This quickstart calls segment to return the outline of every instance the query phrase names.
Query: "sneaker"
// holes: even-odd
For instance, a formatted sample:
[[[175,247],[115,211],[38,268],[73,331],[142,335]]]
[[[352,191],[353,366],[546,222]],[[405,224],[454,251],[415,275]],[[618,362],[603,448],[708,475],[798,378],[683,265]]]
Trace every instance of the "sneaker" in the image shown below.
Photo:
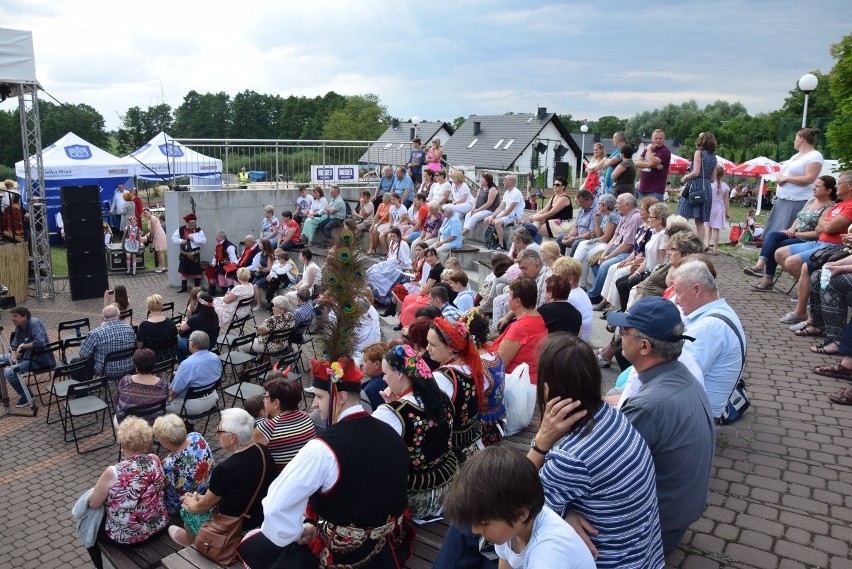
[[[779,321],[783,324],[793,324],[805,321],[807,321],[807,317],[799,316],[791,312],[789,312],[782,317]]]
[[[171,539],[176,543],[183,546],[183,543],[177,539],[177,533],[182,529],[175,525],[170,525],[168,528],[168,534]]]
[[[610,304],[606,301],[602,301],[597,304],[593,306],[593,311],[600,312],[606,309],[606,307]]]
[[[789,329],[794,332],[805,328],[809,325],[807,321],[803,321],[796,324],[789,326]]]
[[[22,408],[30,406],[30,404],[28,400],[27,400],[25,396],[21,396],[18,402],[15,406],[17,407],[15,408]]]

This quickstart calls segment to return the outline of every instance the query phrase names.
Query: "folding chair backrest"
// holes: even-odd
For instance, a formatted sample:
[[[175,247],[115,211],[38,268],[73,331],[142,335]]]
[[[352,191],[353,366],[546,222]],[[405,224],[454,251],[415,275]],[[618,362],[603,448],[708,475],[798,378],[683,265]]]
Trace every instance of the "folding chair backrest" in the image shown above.
[[[185,391],[184,398],[185,400],[198,399],[208,396],[216,391],[221,380],[217,378],[214,382],[206,386],[196,388],[190,387]]]
[[[49,342],[41,349],[33,349],[30,353],[30,361],[37,356],[49,353],[54,353],[57,361],[61,358],[63,347],[63,342],[60,340]],[[30,371],[34,372],[43,371],[49,369],[53,369],[54,366],[40,366],[31,364]]]
[[[239,378],[239,382],[259,383],[271,369],[271,363],[268,361],[262,363],[247,370],[240,374]]]
[[[240,309],[248,307],[250,308],[252,303],[253,303],[254,299],[252,296],[247,298],[239,300],[235,311],[235,316],[240,313]]]
[[[84,397],[91,396],[100,398],[109,391],[105,378],[96,378],[90,380],[82,381],[75,384],[69,385],[67,396],[68,400]]]
[[[300,361],[302,353],[301,350],[295,350],[297,351],[288,352],[283,355],[278,361],[276,365],[276,369],[281,371],[285,370],[288,366],[292,366]]]
[[[290,343],[294,343],[298,344],[305,343],[305,337],[309,330],[313,320],[307,320],[302,322],[292,329],[290,333],[289,339]]]
[[[78,337],[74,337],[66,338],[62,341],[61,356],[62,360],[65,364],[69,364],[68,355],[68,351],[71,349],[75,349],[79,350],[80,347],[85,340],[87,336],[82,336]]]
[[[182,315],[178,315],[176,316],[172,316],[171,319],[174,323],[176,327],[179,327],[183,320],[183,316]]]
[[[230,351],[233,351],[244,345],[249,345],[253,342],[257,335],[255,332],[248,334],[236,337],[231,342],[229,348]]]
[[[85,337],[91,330],[89,318],[80,318],[82,319],[71,320],[60,322],[58,325],[57,336],[59,340],[63,340],[66,338],[62,335],[65,331],[70,330],[74,332],[73,337]],[[85,333],[82,331],[85,327]]]
[[[174,317],[174,302],[167,302],[163,304],[161,312],[165,313],[169,311],[169,318]],[[146,320],[150,315],[152,311],[148,310],[146,316]]]
[[[175,358],[171,358],[160,362],[155,363],[151,373],[159,376],[162,374],[169,378],[173,372],[175,366],[177,362]]]
[[[109,363],[131,359],[136,350],[135,346],[107,353],[104,358],[104,373],[106,373]],[[131,361],[130,369],[132,370],[133,366]]]
[[[89,361],[88,360],[82,360],[55,368],[53,376],[53,381],[56,382],[75,379],[87,369]]]
[[[242,334],[243,329],[248,320],[249,320],[250,316],[245,316],[241,318],[234,318],[228,325],[226,331],[226,335],[233,333]]]
[[[150,423],[157,417],[165,415],[166,401],[167,397],[157,402],[136,406],[126,409],[125,413],[125,417],[133,416],[144,419]]]
[[[128,320],[128,323],[132,325],[133,317],[133,310],[134,309],[130,308],[129,309],[122,311],[120,311],[119,320],[121,321]]]
[[[268,346],[271,344],[284,344],[288,343],[291,334],[291,330],[281,330],[277,331],[272,331],[267,335],[266,346]]]

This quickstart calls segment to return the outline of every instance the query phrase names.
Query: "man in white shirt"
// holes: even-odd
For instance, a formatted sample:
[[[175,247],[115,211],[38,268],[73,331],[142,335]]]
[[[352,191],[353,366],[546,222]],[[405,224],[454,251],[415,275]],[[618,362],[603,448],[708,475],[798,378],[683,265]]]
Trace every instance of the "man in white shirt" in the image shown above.
[[[349,357],[333,362],[314,360],[312,367],[314,398],[312,405],[328,428],[320,435],[306,444],[271,485],[263,501],[264,521],[259,531],[249,532],[238,547],[239,557],[250,567],[313,567],[331,565],[344,566],[395,567],[394,559],[407,559],[408,551],[392,551],[393,544],[400,543],[399,549],[410,548],[402,535],[405,531],[403,514],[407,507],[408,450],[401,437],[388,425],[369,415],[360,404],[361,373]],[[337,527],[352,539],[343,545],[335,537]],[[306,506],[310,506],[310,518],[306,518]]]
[[[484,219],[484,225],[494,225],[504,250],[508,250],[509,244],[505,239],[503,230],[504,226],[510,226],[520,221],[523,215],[524,207],[524,199],[520,190],[515,187],[516,181],[515,176],[510,174],[505,177],[503,183],[505,191],[500,205],[494,214]]]

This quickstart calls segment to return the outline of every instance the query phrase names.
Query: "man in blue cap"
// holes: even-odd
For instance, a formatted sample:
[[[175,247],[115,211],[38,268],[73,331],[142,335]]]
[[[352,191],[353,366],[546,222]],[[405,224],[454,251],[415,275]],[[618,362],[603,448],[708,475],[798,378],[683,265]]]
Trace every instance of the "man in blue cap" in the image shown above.
[[[637,392],[625,401],[620,409],[649,445],[655,465],[657,493],[664,550],[666,556],[676,548],[690,524],[700,518],[706,506],[715,440],[714,421],[707,396],[702,386],[678,359],[685,341],[694,339],[683,335],[684,328],[679,311],[673,303],[660,297],[648,297],[636,302],[628,312],[610,312],[607,319],[610,324],[621,328],[623,354],[634,366],[641,384]]]

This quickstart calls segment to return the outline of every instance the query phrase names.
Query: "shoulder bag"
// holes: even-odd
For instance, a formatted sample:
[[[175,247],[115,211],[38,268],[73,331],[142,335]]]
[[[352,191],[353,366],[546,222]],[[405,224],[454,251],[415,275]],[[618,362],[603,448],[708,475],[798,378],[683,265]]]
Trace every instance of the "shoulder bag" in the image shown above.
[[[704,184],[702,184],[700,188],[691,188],[691,184],[689,189],[688,196],[689,204],[693,206],[699,206],[704,204],[708,196],[705,195],[704,188]],[[705,168],[702,167],[701,170],[700,175],[702,179],[706,179],[705,172]],[[702,152],[702,161],[703,159],[703,150]]]
[[[724,410],[721,415],[717,420],[717,424],[727,425],[733,423],[743,415],[750,405],[749,399],[745,390],[745,384],[742,375],[745,363],[746,353],[742,337],[734,324],[727,316],[716,313],[710,313],[706,316],[717,318],[725,322],[734,332],[737,337],[740,344],[742,361],[741,369],[734,388],[729,397]]]
[[[262,474],[256,490],[248,504],[244,513],[238,517],[225,515],[218,512],[200,527],[195,542],[196,549],[207,558],[222,565],[229,565],[236,560],[236,549],[242,539],[243,521],[247,516],[257,498],[264,481],[267,468],[266,457],[259,445],[255,445],[261,453],[263,464]]]

